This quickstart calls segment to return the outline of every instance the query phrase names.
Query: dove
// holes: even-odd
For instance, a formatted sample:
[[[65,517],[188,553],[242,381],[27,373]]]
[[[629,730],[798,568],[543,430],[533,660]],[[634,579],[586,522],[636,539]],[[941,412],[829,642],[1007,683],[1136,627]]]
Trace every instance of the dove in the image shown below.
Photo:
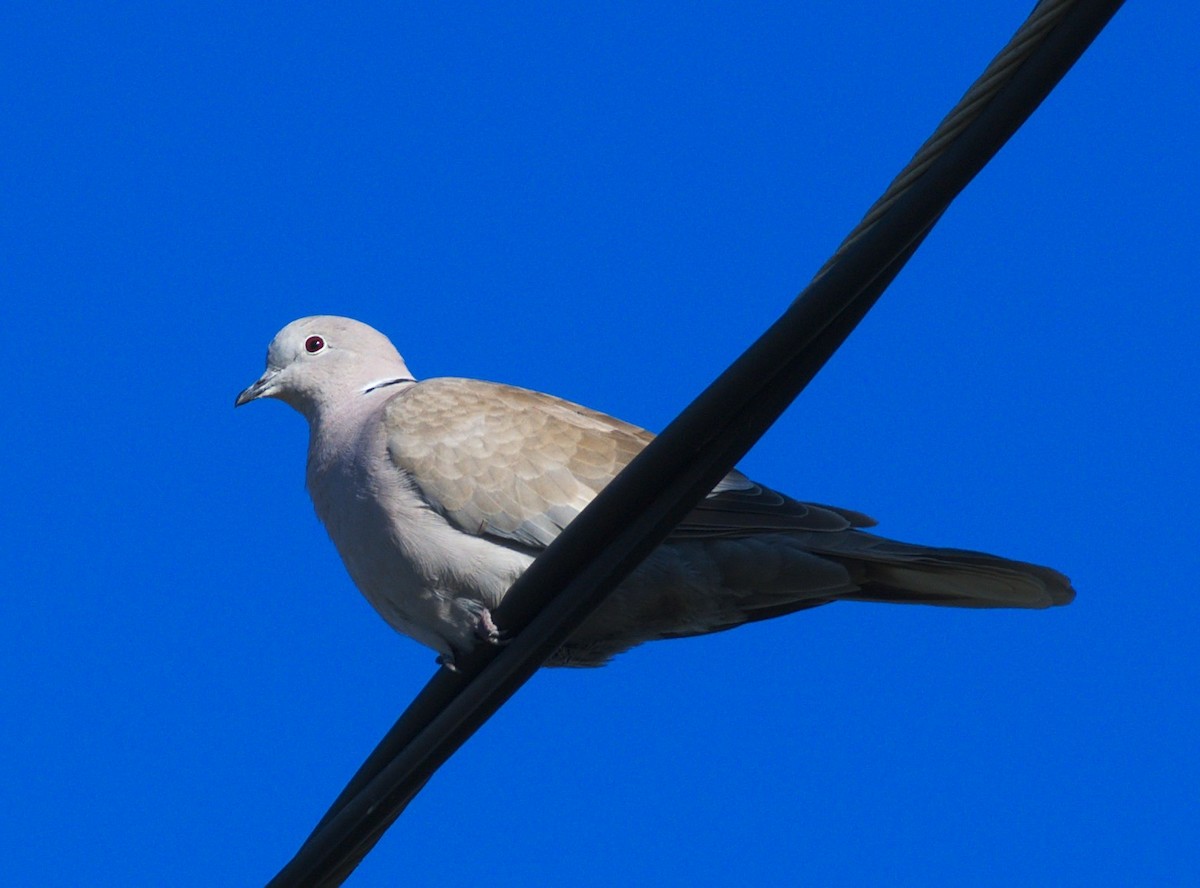
[[[264,374],[236,397],[235,407],[262,398],[277,398],[302,413],[310,428],[305,482],[317,513],[358,590],[394,629],[433,649],[448,668],[477,645],[503,641],[492,615],[513,582],[610,480],[653,438],[651,432],[557,397],[517,387],[465,378],[415,379],[389,338],[366,324],[338,316],[311,316],[288,323],[269,344]],[[976,608],[1043,608],[1070,603],[1075,594],[1067,577],[1049,568],[970,551],[906,544],[865,532],[875,521],[856,511],[794,500],[733,470],[712,491],[546,662],[553,666],[596,666],[645,641],[707,634],[841,600],[926,604]]]

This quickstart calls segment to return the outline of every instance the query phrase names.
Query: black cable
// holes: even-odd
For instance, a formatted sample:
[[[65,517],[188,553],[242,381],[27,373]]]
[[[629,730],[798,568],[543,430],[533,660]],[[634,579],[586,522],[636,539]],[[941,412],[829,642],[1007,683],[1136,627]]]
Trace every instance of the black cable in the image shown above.
[[[1044,0],[1029,19],[788,311],[629,465],[519,578],[496,613],[497,623],[516,635],[504,649],[482,646],[458,665],[462,672],[439,671],[370,756],[299,851],[270,884],[274,886],[340,885],[434,772],[557,649],[570,633],[742,456],[824,364],[893,279],[950,203],[1035,109],[1120,7],[1122,0]]]

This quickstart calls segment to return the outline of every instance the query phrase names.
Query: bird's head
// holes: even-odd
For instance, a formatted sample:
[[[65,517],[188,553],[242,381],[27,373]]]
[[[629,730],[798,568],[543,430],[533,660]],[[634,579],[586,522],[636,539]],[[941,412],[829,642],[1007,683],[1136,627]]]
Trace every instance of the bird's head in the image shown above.
[[[402,358],[387,337],[366,324],[348,318],[333,316],[310,316],[291,322],[276,334],[267,349],[266,368],[261,377],[237,396],[235,407],[263,397],[282,400],[303,414],[310,422],[326,409],[347,402],[357,394],[368,394],[380,387],[413,379]]]

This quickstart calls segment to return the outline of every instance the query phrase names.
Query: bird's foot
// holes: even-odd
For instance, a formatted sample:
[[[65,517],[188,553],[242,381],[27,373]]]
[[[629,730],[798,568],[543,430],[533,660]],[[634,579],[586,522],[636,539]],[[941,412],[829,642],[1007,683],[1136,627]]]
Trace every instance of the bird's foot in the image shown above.
[[[483,608],[479,613],[474,632],[477,639],[491,645],[502,645],[507,643],[509,639],[494,623],[489,609]]]
[[[490,610],[485,607],[480,607],[475,613],[475,620],[472,633],[475,640],[493,646],[499,646],[507,644],[510,638],[494,624]],[[474,649],[474,644],[464,647],[460,647],[450,642],[451,652],[439,654],[436,660],[437,664],[453,672],[460,672],[456,662],[459,655],[466,656]]]

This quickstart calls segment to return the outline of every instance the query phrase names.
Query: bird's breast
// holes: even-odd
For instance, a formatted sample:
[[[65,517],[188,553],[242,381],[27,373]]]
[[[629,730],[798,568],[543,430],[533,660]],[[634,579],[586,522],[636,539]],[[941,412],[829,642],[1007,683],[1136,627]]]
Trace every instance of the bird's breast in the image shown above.
[[[306,482],[318,516],[325,526],[355,584],[376,610],[396,629],[438,650],[446,649],[437,639],[469,637],[474,625],[458,602],[468,599],[493,608],[532,558],[455,527],[422,495],[418,481],[396,466],[389,458],[384,440],[355,442],[355,446],[311,446]]]

